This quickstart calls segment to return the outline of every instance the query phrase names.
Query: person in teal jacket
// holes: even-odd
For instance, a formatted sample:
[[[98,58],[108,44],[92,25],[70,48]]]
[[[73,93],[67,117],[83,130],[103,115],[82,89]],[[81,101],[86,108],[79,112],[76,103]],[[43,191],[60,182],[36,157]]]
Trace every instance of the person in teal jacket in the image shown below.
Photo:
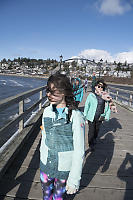
[[[59,74],[52,75],[48,78],[46,93],[49,99],[50,105],[44,109],[42,120],[42,136],[40,150],[40,177],[43,193],[43,200],[60,200],[64,199],[65,192],[68,194],[74,194],[79,188],[81,176],[84,157],[84,147],[85,127],[85,123],[83,114],[76,108],[73,93],[73,89],[71,84],[69,78],[65,75],[58,73]]]
[[[92,77],[91,89],[92,87],[92,92],[95,92],[96,79],[96,75],[94,71]]]
[[[76,78],[74,83],[73,86],[74,91],[75,101],[78,109],[79,102],[80,103],[82,101],[83,97],[83,86],[82,86],[80,78]]]
[[[84,111],[84,115],[86,119],[88,122],[89,129],[88,134],[88,143],[91,151],[94,151],[94,146],[96,138],[97,138],[100,126],[103,120],[107,120],[108,121],[110,117],[110,111],[109,100],[111,99],[104,100],[106,99],[102,98],[102,94],[106,87],[106,85],[103,80],[99,80],[96,82],[95,89],[95,93],[93,93],[91,92],[88,96],[85,103]]]

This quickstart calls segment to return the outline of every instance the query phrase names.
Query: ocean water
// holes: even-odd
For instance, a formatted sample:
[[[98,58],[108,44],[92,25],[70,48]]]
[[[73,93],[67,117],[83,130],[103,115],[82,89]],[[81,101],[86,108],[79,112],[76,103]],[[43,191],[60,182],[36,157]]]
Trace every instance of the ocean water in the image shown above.
[[[46,85],[47,80],[42,78],[43,79],[37,78],[24,77],[10,76],[6,76],[0,75],[0,100],[4,99],[8,97],[16,95],[26,91],[34,89],[38,87]],[[14,105],[10,107],[10,108],[0,112],[0,128],[8,122],[17,117],[18,115],[18,105]],[[38,95],[36,94],[29,98],[25,99],[25,109],[31,105],[36,101],[39,99],[39,93]]]
[[[108,84],[109,86],[122,89],[126,90],[133,91],[133,86],[131,85],[127,86],[129,85],[120,85],[110,84],[112,85]]]
[[[126,85],[117,85],[113,84],[111,85],[107,84],[110,86],[116,88],[127,90],[133,92],[133,86],[129,85],[130,86]],[[130,94],[128,93],[122,92],[124,91],[119,91],[119,95],[129,98],[130,96]],[[118,101],[121,101],[123,104],[128,105],[128,101],[123,98],[119,97],[118,96]],[[112,92],[116,93],[115,89],[114,91],[113,89]],[[112,96],[115,100],[115,96],[112,95]],[[133,107],[133,101],[131,106]]]

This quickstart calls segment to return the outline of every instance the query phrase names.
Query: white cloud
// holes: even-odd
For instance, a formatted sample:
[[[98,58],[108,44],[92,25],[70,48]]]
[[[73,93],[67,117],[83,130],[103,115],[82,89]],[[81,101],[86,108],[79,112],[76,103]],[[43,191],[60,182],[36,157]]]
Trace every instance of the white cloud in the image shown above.
[[[130,3],[126,2],[126,3],[123,2],[122,4],[122,0],[99,0],[97,3],[97,7],[102,14],[109,15],[121,15],[126,12],[130,10],[132,8]]]
[[[100,59],[103,59],[103,61],[114,62],[112,61],[123,62],[123,64],[126,60],[128,63],[133,63],[133,51],[125,52],[118,53],[114,55],[112,55],[107,51],[103,50],[91,49],[85,49],[87,50],[83,50],[82,53],[81,51],[77,57],[84,58],[92,60],[94,59],[97,63]]]
[[[124,62],[127,61],[129,63],[133,63],[133,51],[129,51],[131,52],[126,52],[118,53],[116,56],[116,61]]]
[[[109,52],[102,50],[92,49],[88,49],[83,51],[77,56],[80,57],[92,60],[94,59],[95,61],[99,61],[101,59],[106,60],[113,61],[113,59]]]

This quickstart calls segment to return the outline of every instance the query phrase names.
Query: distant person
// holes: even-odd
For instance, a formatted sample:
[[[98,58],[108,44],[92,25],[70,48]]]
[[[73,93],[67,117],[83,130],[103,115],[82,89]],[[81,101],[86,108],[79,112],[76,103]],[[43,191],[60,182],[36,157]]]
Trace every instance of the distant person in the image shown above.
[[[73,93],[73,89],[69,79],[66,75],[60,74],[56,74],[49,77],[47,84],[46,94],[50,102],[50,105],[44,109],[42,120],[42,136],[40,150],[40,176],[43,193],[43,200],[63,200],[65,192],[68,194],[73,194],[77,192],[79,188],[82,170],[84,155],[84,136],[85,124],[84,117],[80,111],[75,107],[75,103]]]
[[[77,108],[78,108],[79,103],[82,101],[83,97],[83,84],[82,86],[80,78],[75,78],[75,81],[73,85],[75,100]]]
[[[73,76],[71,79],[71,83],[74,89],[75,79]]]
[[[92,89],[93,94],[95,91],[96,79],[95,72],[93,72],[92,79],[91,87]]]
[[[88,84],[88,82],[87,77],[84,82],[85,94],[87,92]]]
[[[90,149],[90,151],[94,151],[94,146],[96,139],[97,138],[100,126],[103,120],[109,120],[110,114],[111,109],[110,111],[109,100],[111,99],[107,98],[107,93],[104,99],[102,97],[102,92],[105,90],[106,86],[106,85],[103,80],[98,80],[95,85],[95,91],[90,93],[87,98],[85,104],[84,111],[84,115],[86,119],[88,122],[89,129],[88,132],[88,142]],[[106,105],[105,103],[106,101]]]

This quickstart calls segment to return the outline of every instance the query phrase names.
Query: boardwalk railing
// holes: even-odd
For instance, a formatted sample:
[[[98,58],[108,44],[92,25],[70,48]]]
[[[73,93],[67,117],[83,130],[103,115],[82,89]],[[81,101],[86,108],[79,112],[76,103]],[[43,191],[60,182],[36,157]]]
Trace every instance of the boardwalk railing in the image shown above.
[[[0,138],[1,142],[0,155],[0,177],[6,169],[9,164],[8,163],[9,160],[12,160],[16,152],[20,150],[21,145],[25,139],[26,138],[28,138],[31,133],[36,126],[37,126],[37,122],[41,120],[42,113],[44,108],[48,102],[46,100],[46,95],[43,95],[44,90],[45,92],[46,86],[43,86],[17,95],[12,97],[10,97],[0,101],[0,112],[4,110],[5,110],[13,105],[18,104],[19,106],[19,112],[17,118],[16,118],[8,123],[3,127],[0,130]],[[30,107],[25,110],[24,108],[25,100],[25,99],[39,93],[39,100],[36,102]],[[19,130],[12,134],[8,140],[7,139],[7,133],[12,132],[12,130],[17,126]],[[32,111],[38,108],[36,114],[31,117],[30,115],[30,119],[26,119],[26,123],[24,123],[25,118],[27,118]]]
[[[131,110],[132,112],[133,110],[133,92],[128,90],[120,89],[121,88],[112,87],[108,86],[108,91],[116,102]]]

